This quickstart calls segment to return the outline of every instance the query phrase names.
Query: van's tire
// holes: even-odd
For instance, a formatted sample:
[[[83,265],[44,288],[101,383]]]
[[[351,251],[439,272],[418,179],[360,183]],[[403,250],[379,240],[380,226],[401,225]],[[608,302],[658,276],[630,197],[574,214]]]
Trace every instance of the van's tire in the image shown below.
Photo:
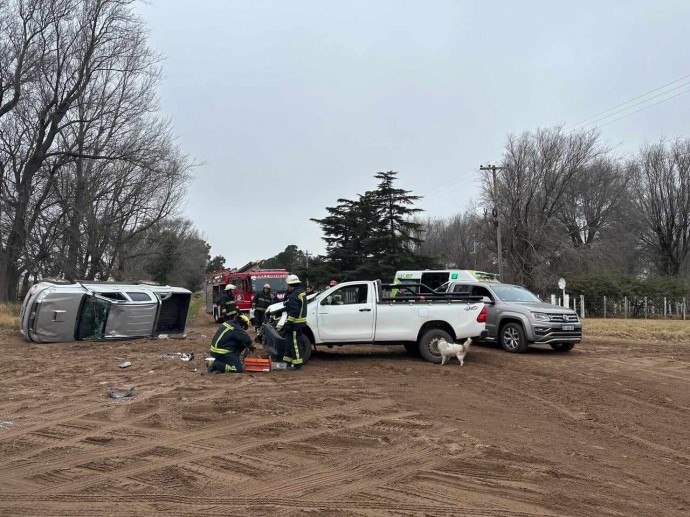
[[[518,323],[514,323],[510,322],[501,327],[499,337],[500,343],[504,350],[511,353],[523,353],[527,350],[528,345],[522,325]]]
[[[412,356],[418,357],[420,355],[418,343],[414,342],[409,343],[408,341],[408,343],[404,343],[404,347],[407,353],[408,354]]]
[[[437,348],[437,341],[444,340],[452,344],[454,341],[450,334],[443,330],[438,328],[432,328],[428,330],[420,337],[418,345],[419,354],[427,361],[436,364],[440,364],[442,360],[442,357]]]
[[[551,343],[550,345],[554,351],[561,352],[568,352],[572,350],[576,344],[572,343]]]

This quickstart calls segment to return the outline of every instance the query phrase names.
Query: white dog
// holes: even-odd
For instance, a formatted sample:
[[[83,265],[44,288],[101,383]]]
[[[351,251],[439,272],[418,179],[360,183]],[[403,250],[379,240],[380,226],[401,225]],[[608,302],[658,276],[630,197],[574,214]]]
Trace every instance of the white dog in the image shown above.
[[[463,344],[450,343],[445,340],[441,340],[438,344],[438,349],[442,356],[442,360],[441,365],[445,365],[446,361],[455,356],[459,360],[461,367],[464,363],[464,359],[469,349],[472,342],[471,338],[467,338]]]

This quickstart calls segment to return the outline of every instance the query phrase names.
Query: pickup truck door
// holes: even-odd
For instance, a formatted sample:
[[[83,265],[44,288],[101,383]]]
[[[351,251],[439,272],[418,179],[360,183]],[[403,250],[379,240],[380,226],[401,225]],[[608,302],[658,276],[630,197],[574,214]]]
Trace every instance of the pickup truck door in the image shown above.
[[[330,292],[328,296],[318,302],[317,315],[318,336],[322,342],[365,342],[373,339],[375,318],[374,295],[373,289],[369,283],[347,285]]]

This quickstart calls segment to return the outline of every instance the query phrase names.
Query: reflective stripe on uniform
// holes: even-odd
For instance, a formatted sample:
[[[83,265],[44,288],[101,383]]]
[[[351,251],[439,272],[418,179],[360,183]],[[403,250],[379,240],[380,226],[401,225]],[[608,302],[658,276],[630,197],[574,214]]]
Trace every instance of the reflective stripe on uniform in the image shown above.
[[[222,354],[226,354],[230,352],[229,350],[216,347],[224,335],[229,331],[235,330],[231,325],[227,323],[223,323],[223,326],[226,327],[225,329],[211,346],[211,352]]]

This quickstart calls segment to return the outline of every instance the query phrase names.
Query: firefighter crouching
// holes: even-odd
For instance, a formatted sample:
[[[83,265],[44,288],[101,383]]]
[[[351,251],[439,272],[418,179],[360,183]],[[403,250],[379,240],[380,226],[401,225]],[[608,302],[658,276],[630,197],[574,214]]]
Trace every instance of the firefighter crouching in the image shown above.
[[[220,325],[212,339],[210,351],[214,361],[208,363],[207,370],[210,373],[214,372],[225,373],[243,373],[243,365],[241,356],[245,349],[253,350],[252,338],[241,328],[239,322],[235,319],[231,319]]]
[[[295,274],[289,274],[286,280],[287,286],[287,298],[285,304],[287,315],[287,320],[282,329],[282,333],[285,340],[285,348],[283,360],[288,364],[287,369],[293,371],[301,369],[303,362],[299,347],[302,335],[302,329],[306,326],[307,314],[307,304],[306,295],[302,287],[300,279]]]
[[[263,287],[262,292],[256,295],[253,300],[254,316],[254,323],[255,327],[260,328],[265,319],[266,309],[273,303],[273,299],[270,286],[267,282]]]

